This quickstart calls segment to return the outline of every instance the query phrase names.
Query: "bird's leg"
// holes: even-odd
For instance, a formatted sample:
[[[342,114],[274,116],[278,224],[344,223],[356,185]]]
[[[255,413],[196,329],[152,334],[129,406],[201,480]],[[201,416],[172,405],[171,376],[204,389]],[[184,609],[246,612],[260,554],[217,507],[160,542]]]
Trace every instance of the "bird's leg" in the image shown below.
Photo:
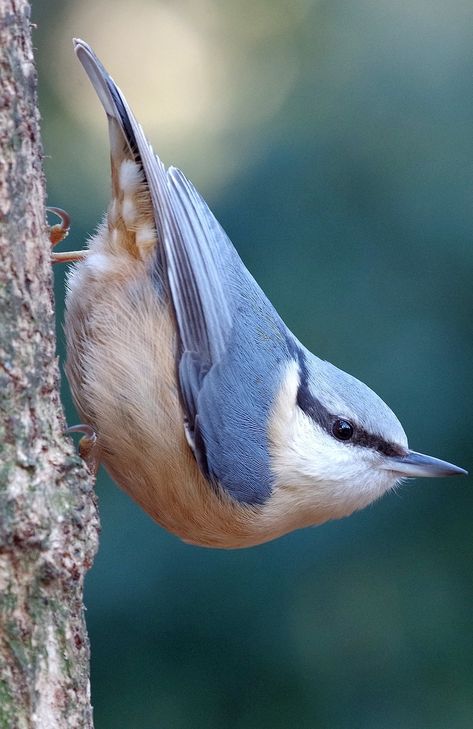
[[[97,473],[99,465],[99,451],[97,441],[97,433],[93,427],[87,424],[79,424],[67,428],[64,434],[79,433],[84,433],[83,437],[79,440],[79,453],[81,457],[85,462],[94,475]]]
[[[60,208],[54,207],[47,207],[46,210],[54,214],[60,219],[60,223],[50,226],[49,233],[49,237],[52,247],[55,246],[67,237],[70,227],[70,215]],[[82,260],[87,256],[88,251],[84,250],[80,251],[72,251],[57,253],[51,251],[51,259],[52,263],[70,262]]]

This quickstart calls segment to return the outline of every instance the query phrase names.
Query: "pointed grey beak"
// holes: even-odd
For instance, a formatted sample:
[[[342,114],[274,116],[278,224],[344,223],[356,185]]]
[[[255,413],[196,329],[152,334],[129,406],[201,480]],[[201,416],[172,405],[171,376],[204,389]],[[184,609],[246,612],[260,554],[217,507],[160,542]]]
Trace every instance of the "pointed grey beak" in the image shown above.
[[[458,475],[468,475],[468,471],[442,460],[412,451],[408,451],[406,455],[400,456],[389,457],[386,462],[385,467],[401,474],[406,477],[444,477]]]

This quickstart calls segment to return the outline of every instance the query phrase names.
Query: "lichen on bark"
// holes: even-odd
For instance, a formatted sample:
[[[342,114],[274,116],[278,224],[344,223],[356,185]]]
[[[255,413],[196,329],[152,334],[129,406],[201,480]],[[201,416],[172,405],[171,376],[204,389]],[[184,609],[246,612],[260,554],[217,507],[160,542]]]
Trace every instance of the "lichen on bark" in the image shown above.
[[[92,479],[63,433],[64,423],[58,392],[58,379],[48,240],[45,227],[44,185],[36,94],[36,78],[32,50],[29,4],[23,0],[0,0],[0,729],[92,727],[89,678],[89,647],[84,620],[82,593],[84,575],[91,564],[97,545],[98,524]]]

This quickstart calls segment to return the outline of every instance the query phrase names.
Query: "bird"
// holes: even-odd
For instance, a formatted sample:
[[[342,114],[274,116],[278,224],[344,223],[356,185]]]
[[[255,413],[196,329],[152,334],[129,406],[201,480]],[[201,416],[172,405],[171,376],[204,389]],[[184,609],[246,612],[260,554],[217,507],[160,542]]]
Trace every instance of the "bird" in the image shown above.
[[[237,251],[193,184],[174,166],[166,168],[151,146],[121,91],[86,41],[74,39],[74,49],[106,113],[109,132],[112,198],[104,218],[84,250],[51,256],[74,263],[68,273],[65,307],[66,373],[81,423],[70,430],[84,430],[84,452],[95,469],[101,462],[113,479],[158,523],[187,543],[225,549],[255,546],[298,529],[345,517],[375,501],[406,478],[448,476],[468,473],[455,465],[411,450],[401,423],[384,401],[364,383],[307,350],[288,328],[239,257]]]

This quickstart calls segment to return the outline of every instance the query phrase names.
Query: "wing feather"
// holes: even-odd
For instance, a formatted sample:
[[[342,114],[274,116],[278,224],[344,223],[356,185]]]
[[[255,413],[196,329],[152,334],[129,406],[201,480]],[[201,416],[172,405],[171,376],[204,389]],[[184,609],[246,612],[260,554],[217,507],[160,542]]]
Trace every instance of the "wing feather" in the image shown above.
[[[170,183],[173,216],[176,223],[172,243],[166,251],[166,259],[170,281],[180,282],[173,289],[173,299],[179,321],[182,341],[186,350],[200,352],[209,365],[219,362],[226,348],[228,335],[232,322],[229,303],[223,284],[224,253],[228,245],[228,239],[203,200],[181,171],[171,167],[168,173]]]
[[[179,372],[182,396],[191,430],[197,416],[197,401],[203,378],[213,365],[220,361],[224,355],[232,325],[231,306],[228,292],[223,285],[225,260],[231,247],[229,240],[202,198],[180,170],[172,166],[168,171],[153,151],[122,93],[92,50],[84,41],[74,40],[75,51],[90,79],[108,116],[117,121],[132,154],[142,166],[152,200],[156,229],[163,256],[167,282],[178,325],[181,355]]]

